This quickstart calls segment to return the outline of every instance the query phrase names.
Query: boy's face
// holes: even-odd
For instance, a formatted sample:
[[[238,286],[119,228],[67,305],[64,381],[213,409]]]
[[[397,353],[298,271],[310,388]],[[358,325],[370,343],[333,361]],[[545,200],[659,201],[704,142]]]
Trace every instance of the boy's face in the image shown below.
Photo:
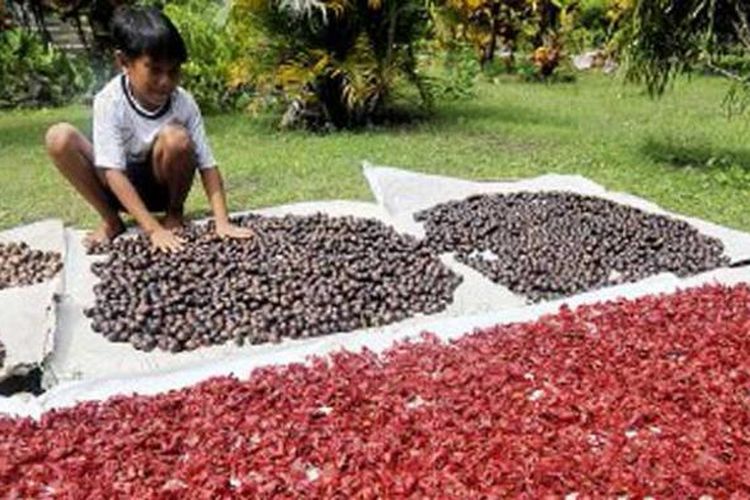
[[[170,95],[175,89],[179,83],[181,71],[181,63],[177,62],[155,59],[148,55],[143,55],[132,59],[120,58],[121,64],[129,79],[132,92],[141,105],[148,109],[156,109],[165,104]]]

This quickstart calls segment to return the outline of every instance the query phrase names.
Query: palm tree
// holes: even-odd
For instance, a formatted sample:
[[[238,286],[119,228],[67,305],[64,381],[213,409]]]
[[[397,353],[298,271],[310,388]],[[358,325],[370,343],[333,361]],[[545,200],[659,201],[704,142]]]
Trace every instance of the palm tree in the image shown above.
[[[232,11],[237,23],[248,23],[256,46],[249,48],[239,65],[246,70],[246,78],[252,79],[259,88],[280,89],[291,104],[296,119],[317,125],[324,124],[348,128],[365,125],[383,116],[397,97],[398,90],[405,82],[416,87],[421,104],[430,105],[430,92],[423,78],[418,75],[415,44],[424,34],[427,26],[426,9],[423,0],[237,0]]]

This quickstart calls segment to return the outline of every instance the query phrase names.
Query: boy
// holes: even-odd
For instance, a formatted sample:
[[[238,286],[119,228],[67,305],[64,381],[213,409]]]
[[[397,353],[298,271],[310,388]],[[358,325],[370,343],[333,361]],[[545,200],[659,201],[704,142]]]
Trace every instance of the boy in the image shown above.
[[[249,238],[253,233],[248,229],[229,223],[222,180],[206,139],[200,110],[191,95],[178,86],[181,65],[188,57],[183,39],[171,21],[156,8],[122,7],[113,16],[112,33],[116,46],[116,57],[123,71],[103,88],[94,99],[93,128],[93,144],[70,124],[62,123],[51,126],[46,135],[47,150],[57,168],[102,218],[101,226],[86,238],[89,245],[113,239],[125,230],[119,211],[130,213],[158,250],[169,252],[179,251],[185,242],[172,231],[182,226],[184,205],[197,167],[215,219],[217,234],[222,237]],[[157,220],[151,212],[165,212],[163,219]]]

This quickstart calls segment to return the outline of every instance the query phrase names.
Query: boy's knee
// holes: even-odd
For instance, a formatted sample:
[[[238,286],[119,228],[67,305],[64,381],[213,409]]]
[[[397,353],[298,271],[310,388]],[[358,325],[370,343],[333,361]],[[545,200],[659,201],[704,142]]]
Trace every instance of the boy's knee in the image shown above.
[[[51,156],[55,157],[63,154],[75,147],[78,135],[75,127],[68,123],[57,123],[49,128],[45,136],[45,143],[46,149]]]
[[[159,140],[162,149],[171,153],[184,154],[191,154],[193,151],[193,146],[192,141],[188,132],[185,128],[179,125],[167,125],[159,132]]]

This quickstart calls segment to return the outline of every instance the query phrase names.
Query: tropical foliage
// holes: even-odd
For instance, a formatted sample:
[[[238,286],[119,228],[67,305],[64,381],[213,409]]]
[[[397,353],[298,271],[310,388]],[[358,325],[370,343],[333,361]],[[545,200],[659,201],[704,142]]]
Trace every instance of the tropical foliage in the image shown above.
[[[264,99],[273,94],[288,107],[284,122],[288,125],[329,126],[350,128],[364,125],[385,117],[397,101],[413,97],[420,105],[429,106],[432,98],[427,81],[418,73],[417,42],[424,36],[427,25],[427,13],[423,0],[235,0],[232,13],[239,38],[247,41],[243,54],[233,66],[233,85],[253,85]],[[404,92],[409,88],[415,89],[412,93]]]
[[[634,0],[624,39],[626,49],[627,75],[632,81],[644,83],[653,95],[661,94],[669,83],[677,74],[689,72],[700,66],[707,67],[716,73],[731,79],[735,84],[728,97],[727,104],[745,109],[750,95],[750,73],[742,62],[750,59],[750,4],[743,0]]]
[[[499,50],[502,53],[507,69],[513,71],[517,52],[528,53],[537,75],[543,78],[552,74],[564,56],[563,46],[566,33],[573,29],[574,15],[578,7],[578,2],[561,0],[435,0],[433,11],[435,16],[438,38],[466,40],[474,46],[481,65],[486,69],[493,63]]]
[[[88,88],[91,78],[91,72],[87,64],[72,57],[67,56],[55,48],[44,43],[39,35],[24,28],[16,27],[0,31],[0,108],[21,107],[34,107],[52,105],[61,105]]]
[[[183,68],[183,85],[190,90],[203,111],[210,112],[228,111],[241,108],[245,105],[250,89],[243,84],[230,85],[231,73],[235,60],[240,56],[240,46],[233,25],[228,18],[223,2],[216,0],[182,0],[168,3],[163,9],[179,29],[187,46],[189,57]]]

